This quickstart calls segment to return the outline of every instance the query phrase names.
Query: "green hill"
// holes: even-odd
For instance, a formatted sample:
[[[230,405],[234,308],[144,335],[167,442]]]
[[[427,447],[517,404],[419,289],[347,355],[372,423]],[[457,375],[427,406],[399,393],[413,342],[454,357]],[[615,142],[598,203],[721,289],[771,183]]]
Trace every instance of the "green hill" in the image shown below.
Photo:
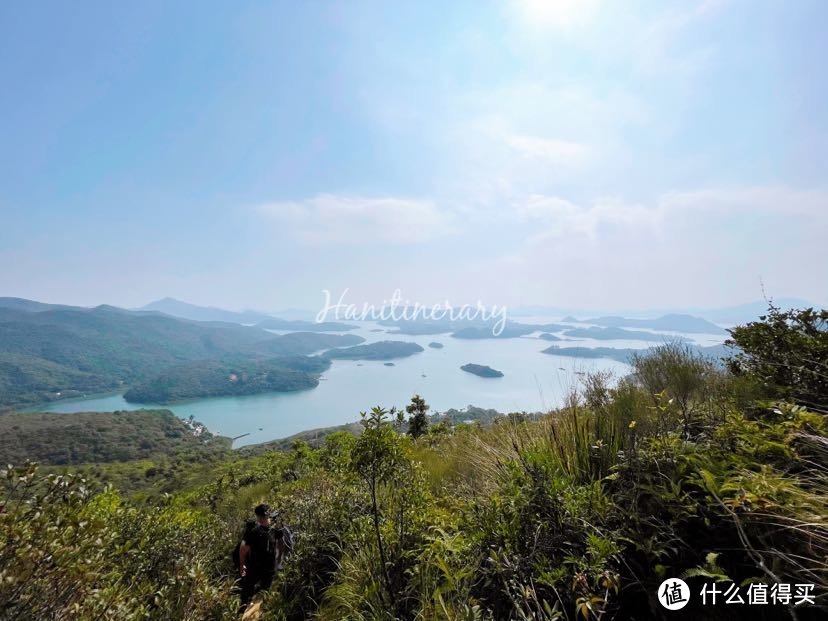
[[[38,311],[28,311],[0,307],[0,406],[42,402],[95,390],[105,390],[148,380],[167,368],[187,362],[211,359],[234,360],[250,360],[289,355],[306,355],[333,347],[351,346],[362,342],[363,338],[353,335],[332,335],[309,333],[295,333],[278,336],[257,328],[224,323],[197,322],[174,318],[154,313],[132,312],[112,307],[82,308],[61,308]]]
[[[83,394],[103,392],[117,390],[121,383],[116,379],[102,374],[80,371],[69,366],[58,364],[42,358],[23,354],[0,352],[0,404],[38,403],[57,398],[67,398],[79,396]]]
[[[28,460],[55,465],[74,465],[94,462],[101,463],[122,462],[163,456],[167,457],[188,451],[205,452],[225,451],[230,448],[230,439],[213,435],[199,425],[179,419],[167,410],[140,410],[105,413],[74,413],[69,415],[52,413],[28,413],[0,415],[0,463],[22,463]]]
[[[328,358],[295,356],[258,361],[245,362],[199,361],[171,367],[155,378],[131,388],[124,393],[124,400],[133,403],[167,404],[187,399],[211,397],[251,395],[266,392],[287,392],[312,388],[318,386],[318,375],[331,366]]]

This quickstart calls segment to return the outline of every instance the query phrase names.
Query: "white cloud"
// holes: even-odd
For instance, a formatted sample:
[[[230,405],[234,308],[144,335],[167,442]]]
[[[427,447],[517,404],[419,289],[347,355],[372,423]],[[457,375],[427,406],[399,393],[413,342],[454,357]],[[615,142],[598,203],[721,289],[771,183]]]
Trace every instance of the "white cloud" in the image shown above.
[[[660,224],[662,217],[661,210],[628,203],[616,199],[606,198],[599,199],[587,205],[576,204],[560,197],[540,195],[532,195],[515,206],[519,220],[530,222],[534,225],[544,227],[536,236],[546,239],[557,237],[577,235],[596,236],[611,229],[631,227],[640,230],[652,230]]]
[[[663,209],[678,209],[691,210],[695,209],[720,210],[727,212],[760,212],[814,217],[824,221],[828,220],[828,195],[825,191],[795,190],[781,186],[754,186],[708,189],[686,192],[672,192],[664,194],[659,201]]]
[[[454,216],[449,210],[441,209],[432,201],[397,197],[386,197],[374,198],[328,194],[320,194],[303,201],[281,201],[265,203],[257,206],[259,213],[287,228],[289,234],[295,235],[300,241],[315,243],[339,242],[348,243],[382,242],[399,243],[419,243],[448,233],[453,230]]]
[[[560,197],[534,194],[515,204],[515,211],[520,220],[548,226],[562,234],[586,233],[591,234],[602,228],[625,226],[649,229],[669,222],[686,224],[693,219],[708,222],[723,218],[743,218],[747,216],[773,218],[786,217],[793,222],[801,223],[801,218],[805,217],[828,226],[828,192],[796,190],[779,186],[756,186],[736,188],[716,188],[679,192],[669,192],[660,196],[649,206],[629,203],[615,198],[601,198],[584,205],[575,203]]]
[[[511,148],[526,157],[539,159],[555,165],[562,165],[582,162],[588,155],[588,148],[583,144],[577,142],[542,138],[533,136],[514,134],[506,134],[503,141]]]

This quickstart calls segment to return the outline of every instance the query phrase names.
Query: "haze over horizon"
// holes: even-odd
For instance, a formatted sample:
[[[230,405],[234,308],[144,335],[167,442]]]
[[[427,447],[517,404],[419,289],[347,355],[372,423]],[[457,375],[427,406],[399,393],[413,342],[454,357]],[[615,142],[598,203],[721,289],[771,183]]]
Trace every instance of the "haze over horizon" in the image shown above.
[[[0,289],[0,295],[87,306],[105,303],[134,309],[164,296],[227,309],[320,308],[323,288],[357,303],[382,301],[399,288],[410,301],[552,306],[601,309],[700,308],[742,304],[768,297],[796,297],[828,306],[824,266],[828,264],[828,115],[825,74],[827,5],[821,1],[784,3],[717,0],[671,3],[525,0],[499,3],[321,4],[206,3],[197,11],[167,3],[0,6],[0,64],[6,95],[0,99]]]

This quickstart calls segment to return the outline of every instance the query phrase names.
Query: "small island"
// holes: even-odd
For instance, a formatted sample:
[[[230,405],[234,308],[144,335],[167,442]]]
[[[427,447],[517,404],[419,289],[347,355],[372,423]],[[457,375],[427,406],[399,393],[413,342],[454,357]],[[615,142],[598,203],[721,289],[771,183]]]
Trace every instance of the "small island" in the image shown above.
[[[554,334],[546,332],[541,334],[540,334],[538,338],[548,341],[559,341],[563,340],[558,336]]]
[[[373,343],[338,349],[332,349],[325,353],[327,357],[333,359],[368,360],[388,360],[406,357],[424,351],[422,347],[416,343],[399,341],[381,341]]]
[[[435,349],[441,349],[445,346],[442,343],[438,342],[430,342],[429,344],[428,342],[428,347]]]
[[[488,366],[469,363],[459,367],[464,371],[485,378],[497,378],[505,376],[501,371],[495,370]]]
[[[490,326],[484,327],[469,327],[460,329],[450,334],[453,338],[474,340],[487,339],[501,339],[514,338],[527,335],[538,330],[540,328],[526,324],[507,324],[499,334],[495,334],[495,328]]]

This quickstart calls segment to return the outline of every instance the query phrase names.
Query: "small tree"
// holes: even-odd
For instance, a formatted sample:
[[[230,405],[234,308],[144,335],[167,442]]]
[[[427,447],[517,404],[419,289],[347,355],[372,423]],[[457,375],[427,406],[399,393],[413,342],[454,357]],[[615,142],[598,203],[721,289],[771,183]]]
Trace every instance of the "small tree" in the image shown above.
[[[367,485],[370,496],[374,531],[382,569],[382,576],[391,602],[393,603],[395,595],[388,569],[388,560],[380,526],[381,514],[378,501],[378,493],[380,486],[393,481],[404,464],[405,459],[399,436],[387,419],[388,411],[379,407],[373,407],[370,413],[361,412],[363,432],[357,441],[351,453],[353,470]]]
[[[828,412],[828,310],[816,310],[812,308],[782,311],[770,303],[768,313],[757,320],[730,330],[731,337],[726,343],[742,350],[728,361],[729,368],[735,374],[756,378],[760,382],[767,397],[788,400],[824,412]]]
[[[430,408],[425,401],[420,395],[416,394],[412,397],[410,405],[406,406],[406,411],[410,416],[408,422],[408,432],[415,440],[427,432],[428,424],[427,412]]]
[[[672,409],[676,410],[681,419],[683,438],[689,438],[693,433],[693,429],[697,424],[699,406],[705,402],[705,392],[708,388],[710,379],[715,373],[715,367],[713,363],[685,344],[678,342],[674,342],[655,347],[642,354],[635,353],[631,358],[634,380],[651,396],[654,406],[666,414]]]
[[[390,418],[394,421],[394,426],[397,431],[401,432],[406,423],[405,418],[405,411],[399,410],[395,406],[390,409],[389,414]]]

